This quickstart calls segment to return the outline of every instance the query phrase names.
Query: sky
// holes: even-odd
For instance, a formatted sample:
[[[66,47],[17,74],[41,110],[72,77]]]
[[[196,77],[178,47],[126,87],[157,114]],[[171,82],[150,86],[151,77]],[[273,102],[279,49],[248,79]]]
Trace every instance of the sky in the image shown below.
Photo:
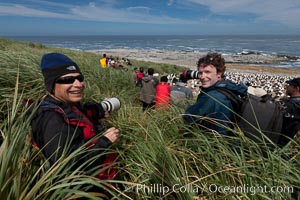
[[[53,0],[49,1],[45,0],[0,0],[0,36],[48,36],[71,35],[248,35],[259,34],[300,35],[300,0],[89,0]]]

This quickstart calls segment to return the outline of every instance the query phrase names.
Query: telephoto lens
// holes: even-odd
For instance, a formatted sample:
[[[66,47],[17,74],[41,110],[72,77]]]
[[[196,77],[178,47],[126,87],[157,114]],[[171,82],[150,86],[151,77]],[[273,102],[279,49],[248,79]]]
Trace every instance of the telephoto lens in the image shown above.
[[[108,98],[102,101],[101,104],[104,110],[104,111],[108,111],[109,112],[117,110],[121,107],[121,103],[119,99],[115,97],[111,97],[113,98]]]
[[[187,80],[194,79],[199,79],[198,75],[199,73],[199,72],[195,70],[190,70],[189,69],[185,70],[181,75],[180,73],[180,79],[182,82],[186,82]]]
[[[198,74],[199,72],[195,70],[186,70],[182,73],[184,74],[184,78],[188,80],[191,79],[198,79]]]

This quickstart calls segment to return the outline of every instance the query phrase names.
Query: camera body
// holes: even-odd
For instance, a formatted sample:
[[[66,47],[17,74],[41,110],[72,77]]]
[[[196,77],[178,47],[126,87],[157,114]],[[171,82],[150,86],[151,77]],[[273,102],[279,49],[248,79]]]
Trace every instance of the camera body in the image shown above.
[[[194,79],[199,79],[198,74],[199,76],[199,71],[195,70],[190,70],[189,69],[185,70],[181,75],[180,73],[180,79],[182,82],[186,82],[187,80]]]
[[[110,112],[113,111],[117,110],[121,107],[121,103],[119,99],[115,97],[111,97],[113,98],[108,98],[104,100],[101,102],[100,103],[104,111]]]
[[[111,112],[117,110],[121,107],[121,103],[119,99],[115,97],[111,97],[113,98],[107,98],[103,100],[104,101],[98,103],[94,102],[88,102],[83,105],[83,109],[87,115],[88,116],[96,121],[99,119],[103,118],[105,116],[105,112]]]
[[[99,119],[101,119],[105,117],[105,112],[111,112],[117,110],[121,107],[121,103],[119,99],[115,97],[111,97],[113,98],[108,98],[103,100],[103,101],[98,103],[96,102],[88,102],[83,105],[83,109],[90,120],[91,119],[93,123],[94,121],[95,129],[98,131],[96,132],[101,132],[105,130],[105,129],[100,122],[99,124]]]

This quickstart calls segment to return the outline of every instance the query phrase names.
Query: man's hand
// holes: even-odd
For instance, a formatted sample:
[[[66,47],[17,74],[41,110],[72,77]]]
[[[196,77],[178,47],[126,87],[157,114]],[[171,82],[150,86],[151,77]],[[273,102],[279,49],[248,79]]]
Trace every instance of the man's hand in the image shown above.
[[[119,130],[114,127],[112,127],[110,128],[104,132],[104,136],[108,138],[112,143],[115,143],[119,138]]]

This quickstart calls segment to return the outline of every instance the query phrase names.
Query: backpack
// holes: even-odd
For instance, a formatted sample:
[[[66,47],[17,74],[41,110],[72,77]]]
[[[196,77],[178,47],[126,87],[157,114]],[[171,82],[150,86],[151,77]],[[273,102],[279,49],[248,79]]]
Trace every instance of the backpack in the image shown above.
[[[172,104],[180,107],[186,108],[188,106],[188,102],[186,96],[186,95],[183,91],[175,90],[171,90],[170,92],[170,96]]]
[[[137,76],[136,86],[141,87],[142,87],[142,79],[144,75],[143,73],[139,72],[138,71]]]
[[[265,95],[261,97],[249,94],[245,97],[240,97],[235,94],[231,91],[223,88],[219,88],[218,91],[224,94],[231,101],[235,115],[235,120],[238,128],[243,132],[245,136],[253,140],[258,143],[262,144],[266,144],[272,148],[274,147],[273,143],[278,145],[282,127],[283,117],[284,113],[279,103],[272,100],[271,95]]]

